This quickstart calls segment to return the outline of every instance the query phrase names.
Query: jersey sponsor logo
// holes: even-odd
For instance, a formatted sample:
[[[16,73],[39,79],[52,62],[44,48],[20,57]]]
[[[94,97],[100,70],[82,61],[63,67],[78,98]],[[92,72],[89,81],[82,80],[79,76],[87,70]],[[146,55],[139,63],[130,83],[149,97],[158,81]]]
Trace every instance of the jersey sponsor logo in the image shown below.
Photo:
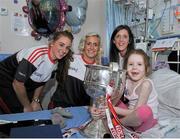
[[[42,60],[38,65],[38,67],[41,67],[39,66],[45,62],[46,61]]]
[[[21,72],[17,72],[20,73],[18,74],[24,77],[27,76],[23,73]]]
[[[36,72],[32,73],[36,76],[40,77],[41,78],[43,74]]]
[[[86,69],[85,65],[82,59],[79,55],[75,55],[74,57],[74,61],[70,63],[70,67],[68,71],[68,75],[69,75],[78,79],[83,80],[84,80],[84,77]]]
[[[68,68],[73,71],[78,72],[78,68],[72,67]]]
[[[72,64],[72,68],[71,66],[68,71],[68,75],[72,76],[81,80],[84,80],[84,78],[86,67],[82,64],[83,65],[79,64],[77,68],[77,65],[75,68]]]

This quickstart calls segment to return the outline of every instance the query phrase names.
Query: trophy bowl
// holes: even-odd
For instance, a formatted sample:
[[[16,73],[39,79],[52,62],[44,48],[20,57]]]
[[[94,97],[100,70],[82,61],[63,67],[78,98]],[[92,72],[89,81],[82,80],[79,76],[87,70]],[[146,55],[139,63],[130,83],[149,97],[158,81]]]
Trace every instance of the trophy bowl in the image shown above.
[[[110,81],[114,80],[114,90],[116,90],[120,89],[122,83],[125,82],[125,70],[119,70],[119,69],[115,71],[112,67],[97,65],[86,65],[86,69],[84,81],[84,85],[86,90],[86,93],[92,98],[96,98],[102,96],[102,95],[105,96],[106,92],[106,88]]]
[[[84,86],[87,94],[92,98],[93,106],[100,108],[101,106],[105,106],[106,87],[109,85],[110,81],[113,81],[114,84],[113,87],[114,90],[122,90],[124,82],[125,82],[126,72],[125,70],[120,70],[116,67],[118,67],[118,64],[115,63],[109,66],[93,65],[86,65],[86,70],[84,80]],[[92,120],[86,127],[86,128],[82,130],[82,134],[86,136],[84,137],[97,138],[102,138],[108,131],[106,127],[106,117],[103,117],[99,119],[92,119]],[[118,91],[121,92],[123,91]]]

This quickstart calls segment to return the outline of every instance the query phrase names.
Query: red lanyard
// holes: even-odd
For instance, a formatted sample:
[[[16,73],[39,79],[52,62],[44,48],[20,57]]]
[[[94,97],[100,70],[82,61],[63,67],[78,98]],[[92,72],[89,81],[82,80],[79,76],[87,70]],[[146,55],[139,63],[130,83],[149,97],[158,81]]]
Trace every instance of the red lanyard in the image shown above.
[[[113,90],[111,86],[109,84],[106,89],[107,92],[106,95],[107,104],[109,109],[106,109],[106,113],[108,124],[109,130],[110,128],[111,133],[114,138],[121,138],[119,139],[125,138],[125,137],[122,126],[121,125],[120,121],[113,107],[111,100],[111,94]],[[112,118],[111,116],[112,113]]]
[[[113,87],[112,89],[111,85],[108,85],[106,89],[106,99],[108,107],[108,109],[106,109],[106,113],[108,126],[110,130],[113,137],[115,138],[124,139],[125,137],[124,130],[125,128],[125,131],[129,132],[129,136],[130,135],[132,139],[139,138],[139,136],[135,133],[130,131],[122,126],[120,121],[118,117],[116,112],[115,111],[111,101],[111,95],[113,91]]]

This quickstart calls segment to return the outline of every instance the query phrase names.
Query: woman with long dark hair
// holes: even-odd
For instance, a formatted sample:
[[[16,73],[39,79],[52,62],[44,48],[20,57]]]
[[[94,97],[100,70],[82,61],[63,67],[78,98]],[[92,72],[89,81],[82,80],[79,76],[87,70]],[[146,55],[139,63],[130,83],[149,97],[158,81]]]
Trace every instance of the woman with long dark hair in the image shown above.
[[[35,46],[35,47],[23,49],[19,51],[11,56],[0,62],[0,112],[5,113],[32,112],[33,111],[41,110],[40,99],[45,84],[51,77],[53,72],[56,71],[57,73],[58,81],[62,83],[67,75],[67,71],[69,67],[69,64],[72,58],[72,53],[71,48],[72,46],[73,36],[70,32],[66,31],[62,31],[60,32],[56,32],[51,40],[48,45]]]
[[[123,68],[123,64],[124,58],[129,51],[133,49],[134,49],[134,37],[130,28],[128,27],[130,26],[124,25],[120,25],[116,27],[113,32],[111,36],[110,44],[109,59],[110,62],[117,62],[119,64],[119,68],[121,69]]]

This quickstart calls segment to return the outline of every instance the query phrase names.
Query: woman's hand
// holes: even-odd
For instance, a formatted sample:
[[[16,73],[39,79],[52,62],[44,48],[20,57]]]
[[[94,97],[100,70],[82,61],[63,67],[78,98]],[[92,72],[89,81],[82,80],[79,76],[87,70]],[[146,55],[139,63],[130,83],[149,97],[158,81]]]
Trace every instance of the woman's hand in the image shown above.
[[[32,106],[33,111],[38,111],[42,110],[40,103],[35,101],[32,101],[31,104],[31,108]]]
[[[32,106],[31,105],[27,105],[29,106],[24,107],[23,112],[32,112],[33,110]]]

